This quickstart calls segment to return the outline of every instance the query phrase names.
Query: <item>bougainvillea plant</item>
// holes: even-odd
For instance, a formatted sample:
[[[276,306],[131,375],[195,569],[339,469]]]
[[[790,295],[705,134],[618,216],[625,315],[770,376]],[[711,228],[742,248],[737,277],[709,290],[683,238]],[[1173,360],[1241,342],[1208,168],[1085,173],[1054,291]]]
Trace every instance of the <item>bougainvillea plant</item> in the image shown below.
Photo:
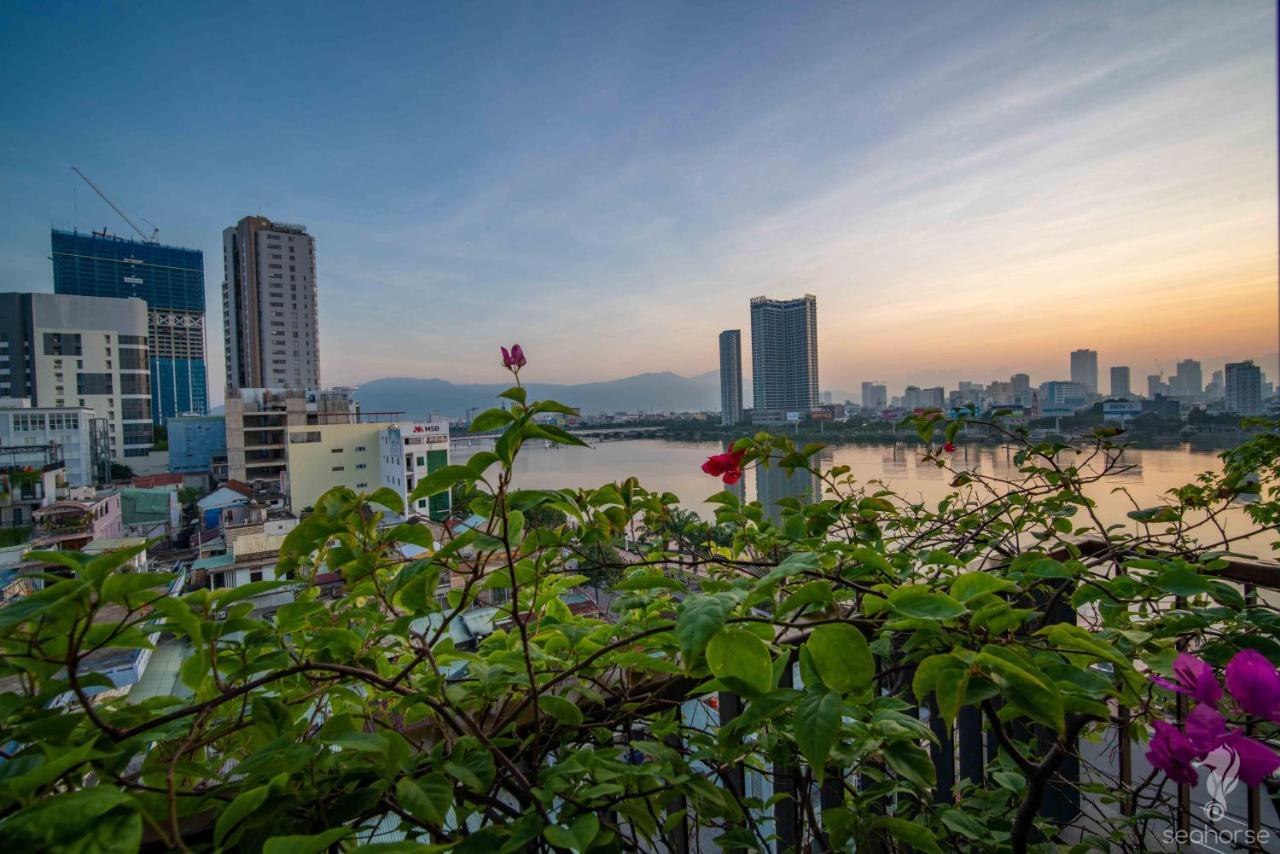
[[[32,556],[62,570],[42,575],[43,590],[0,607],[0,836],[13,851],[340,851],[648,851],[680,848],[915,851],[1144,850],[1152,815],[1172,820],[1177,800],[1159,774],[1121,782],[1089,749],[1121,729],[1149,747],[1173,775],[1195,760],[1163,727],[1190,739],[1245,727],[1263,750],[1274,737],[1274,666],[1280,659],[1275,609],[1225,577],[1228,550],[1265,552],[1280,518],[1280,436],[1270,429],[1155,507],[1136,507],[1124,525],[1100,518],[1094,497],[1127,462],[1108,434],[1074,444],[1034,442],[995,419],[969,425],[1008,445],[1018,473],[998,479],[964,467],[949,453],[961,424],[931,412],[912,420],[952,494],[927,503],[820,463],[820,448],[761,433],[735,442],[706,471],[731,487],[751,468],[777,468],[815,487],[770,509],[729,489],[710,496],[716,517],[700,529],[670,493],[647,490],[632,477],[578,490],[522,487],[515,463],[525,442],[583,443],[539,416],[573,411],[559,403],[530,401],[518,375],[502,407],[477,415],[472,430],[501,432],[493,447],[421,479],[410,503],[462,485],[481,523],[436,528],[409,519],[396,492],[331,490],[287,537],[278,559],[282,580],[168,595],[171,575],[125,571],[133,550],[92,556],[58,551]],[[154,637],[183,660],[173,685],[146,699],[116,689],[97,663],[115,653],[151,649]],[[985,745],[976,772],[938,774],[942,735],[954,726],[979,731]],[[1224,717],[1170,724],[1180,695],[1152,682],[1152,672]],[[608,553],[622,560],[594,589],[575,568]],[[1212,699],[1205,669],[1225,666],[1229,699]],[[288,589],[293,601],[263,610],[258,598]],[[528,364],[521,347],[502,354],[513,374]],[[598,613],[570,606],[585,594],[602,605]],[[1242,512],[1234,499],[1246,490],[1259,498]]]

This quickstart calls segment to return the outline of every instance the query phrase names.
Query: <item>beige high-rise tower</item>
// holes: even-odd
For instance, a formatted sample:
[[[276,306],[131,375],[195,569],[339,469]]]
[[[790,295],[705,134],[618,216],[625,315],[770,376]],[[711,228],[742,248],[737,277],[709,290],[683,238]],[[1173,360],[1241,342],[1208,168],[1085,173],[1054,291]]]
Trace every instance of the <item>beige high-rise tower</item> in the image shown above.
[[[224,231],[224,269],[223,302],[227,389],[270,388],[320,389],[316,274],[314,238],[300,225],[277,223],[260,216],[248,216]]]

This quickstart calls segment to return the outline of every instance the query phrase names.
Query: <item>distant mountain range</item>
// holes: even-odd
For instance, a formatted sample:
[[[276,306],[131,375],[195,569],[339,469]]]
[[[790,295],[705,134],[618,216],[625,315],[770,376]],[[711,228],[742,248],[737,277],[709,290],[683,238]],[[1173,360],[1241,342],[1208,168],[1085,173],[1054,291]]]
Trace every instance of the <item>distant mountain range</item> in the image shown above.
[[[554,399],[587,413],[626,411],[646,411],[659,412],[719,410],[719,379],[718,370],[692,377],[684,377],[670,372],[646,373],[610,381],[578,384],[531,383],[526,385],[530,399]],[[485,409],[498,405],[498,394],[511,384],[456,384],[440,379],[406,378],[387,378],[367,382],[359,386],[355,394],[363,412],[384,411],[404,412],[409,418],[418,418],[433,414],[462,419],[471,408]]]
[[[624,411],[656,412],[718,411],[720,407],[718,370],[685,378],[672,372],[646,373],[609,381],[575,384],[534,383],[526,385],[531,399],[553,399],[577,408],[584,414]],[[485,409],[498,405],[498,394],[509,387],[510,383],[480,384],[457,384],[438,378],[385,378],[367,382],[357,387],[356,398],[364,412],[403,412],[407,418],[422,418],[432,414],[463,419],[471,408]],[[832,398],[838,403],[853,396],[837,389]],[[745,403],[749,408],[751,391],[749,384],[744,388]],[[222,414],[223,406],[211,408],[211,414]]]

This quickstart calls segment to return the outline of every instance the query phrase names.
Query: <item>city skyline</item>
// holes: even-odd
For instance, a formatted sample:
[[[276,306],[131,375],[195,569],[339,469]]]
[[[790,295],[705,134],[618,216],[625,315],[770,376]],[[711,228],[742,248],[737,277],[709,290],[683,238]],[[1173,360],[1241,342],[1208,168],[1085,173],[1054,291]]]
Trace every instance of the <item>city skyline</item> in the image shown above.
[[[715,334],[747,322],[741,307],[755,293],[814,293],[824,302],[822,387],[855,390],[863,379],[928,386],[1028,372],[1039,378],[1067,378],[1061,355],[1083,345],[1099,351],[1099,367],[1130,365],[1137,391],[1156,364],[1194,357],[1211,370],[1245,358],[1276,371],[1276,277],[1274,7],[1243,1],[1227,16],[1208,4],[1164,4],[1139,15],[1099,3],[1043,8],[939,4],[926,13],[883,7],[828,7],[799,19],[779,9],[591,8],[568,15],[391,6],[357,26],[330,8],[300,17],[273,6],[246,38],[233,11],[213,8],[162,19],[138,9],[7,8],[5,70],[22,77],[2,136],[0,262],[9,290],[52,291],[48,228],[128,230],[67,168],[78,163],[125,209],[160,225],[160,242],[204,250],[208,324],[221,325],[221,229],[248,212],[306,224],[318,243],[319,332],[329,353],[323,382],[342,386],[395,375],[498,382],[497,342],[521,340],[545,381],[582,382],[667,370],[690,377],[716,369]],[[276,81],[277,95],[245,100],[239,85],[246,76]],[[212,334],[206,359],[217,378],[223,343]],[[405,322],[405,308],[427,304],[427,322]],[[81,47],[69,56],[54,49],[70,38]],[[210,404],[222,402],[221,382],[210,382]],[[284,63],[294,75],[266,74]]]

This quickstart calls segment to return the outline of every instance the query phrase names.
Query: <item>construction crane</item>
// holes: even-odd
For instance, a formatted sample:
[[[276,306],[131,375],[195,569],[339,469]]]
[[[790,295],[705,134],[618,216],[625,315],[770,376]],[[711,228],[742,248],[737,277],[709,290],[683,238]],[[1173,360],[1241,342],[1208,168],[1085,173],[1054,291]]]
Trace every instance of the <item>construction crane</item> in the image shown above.
[[[149,236],[94,183],[91,179],[75,166],[70,166],[71,170],[81,177],[95,192],[105,202],[147,243],[158,243],[159,229],[149,222],[153,229]]]

